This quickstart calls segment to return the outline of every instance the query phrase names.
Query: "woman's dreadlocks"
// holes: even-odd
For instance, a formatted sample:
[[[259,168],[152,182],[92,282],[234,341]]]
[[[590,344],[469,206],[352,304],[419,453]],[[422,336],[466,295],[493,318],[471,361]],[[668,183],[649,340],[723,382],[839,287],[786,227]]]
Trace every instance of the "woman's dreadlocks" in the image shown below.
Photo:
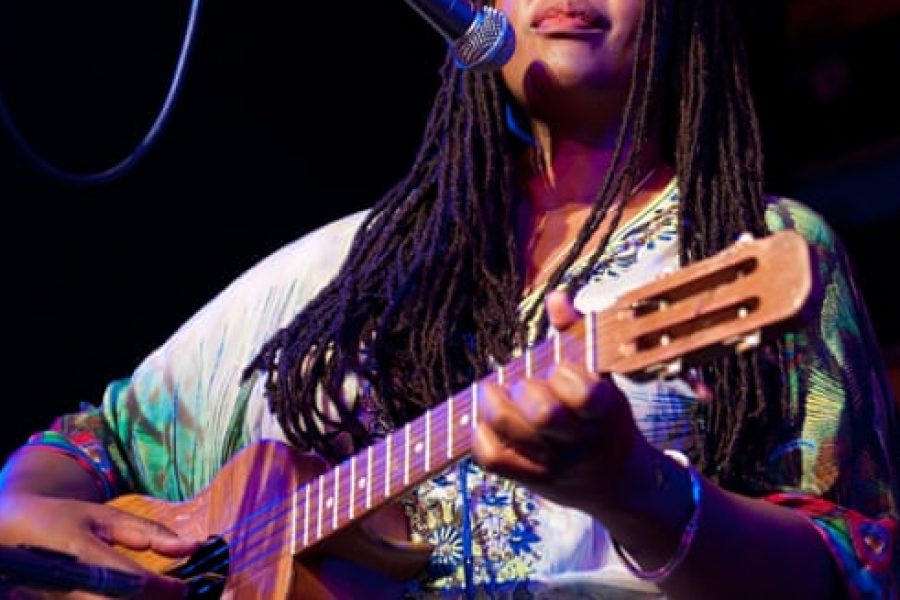
[[[387,427],[395,427],[443,400],[510,357],[515,348],[527,342],[524,323],[537,319],[542,332],[547,321],[539,302],[525,315],[518,313],[523,286],[521,259],[522,242],[516,235],[517,194],[513,176],[513,155],[518,142],[509,130],[504,109],[510,100],[497,75],[460,72],[449,56],[441,70],[442,79],[420,148],[409,173],[374,206],[360,227],[340,273],[286,326],[268,341],[246,371],[266,370],[270,405],[292,443],[336,460],[348,449],[335,446],[334,436],[349,434],[356,450],[371,442],[373,434],[354,409],[338,403],[338,415],[327,415],[317,401],[317,387],[337,398],[347,373],[359,375],[373,388],[376,408]],[[744,232],[765,236],[762,144],[737,26],[722,0],[647,0],[641,20],[631,87],[611,168],[597,193],[593,210],[572,248],[550,278],[545,290],[565,285],[572,294],[591,276],[589,267],[569,278],[565,275],[605,217],[612,215],[612,233],[620,217],[619,191],[630,189],[637,176],[637,148],[661,126],[667,158],[675,165],[679,190],[681,260],[685,264],[720,252]],[[701,409],[701,467],[724,487],[749,493],[765,493],[765,456],[796,422],[785,393],[781,348],[772,353],[758,351],[718,359],[703,369],[703,378],[714,386],[714,401]],[[588,264],[600,258],[610,238],[607,232]]]

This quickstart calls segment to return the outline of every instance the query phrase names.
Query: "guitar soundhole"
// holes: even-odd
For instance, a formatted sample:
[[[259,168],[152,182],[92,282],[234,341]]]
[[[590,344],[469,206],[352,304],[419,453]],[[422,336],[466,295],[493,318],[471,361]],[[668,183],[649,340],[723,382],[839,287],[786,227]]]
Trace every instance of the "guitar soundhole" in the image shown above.
[[[191,556],[189,560],[166,572],[167,575],[184,580],[188,583],[189,592],[188,599],[201,599],[220,598],[224,589],[229,569],[230,554],[227,544],[221,537],[211,537]]]

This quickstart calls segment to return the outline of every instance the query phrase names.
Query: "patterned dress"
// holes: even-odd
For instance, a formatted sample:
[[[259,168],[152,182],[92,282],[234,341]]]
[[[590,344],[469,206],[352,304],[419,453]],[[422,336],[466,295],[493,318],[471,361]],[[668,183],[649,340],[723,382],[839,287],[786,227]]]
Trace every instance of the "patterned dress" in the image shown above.
[[[126,379],[110,383],[101,402],[60,417],[48,431],[35,433],[21,451],[49,449],[71,455],[93,473],[105,498],[133,490],[171,500],[188,499],[205,487],[234,452],[259,439],[285,439],[277,420],[268,412],[260,377],[241,383],[240,374],[263,342],[295,315],[336,272],[365,213],[356,213],[313,231],[252,267],[189,320]],[[821,312],[785,340],[789,360],[788,391],[792,405],[803,417],[800,435],[777,448],[768,459],[770,487],[781,491],[766,498],[805,514],[827,544],[853,598],[896,598],[897,555],[894,551],[898,514],[896,416],[873,334],[847,258],[832,230],[811,210],[791,200],[773,199],[766,217],[771,230],[795,229],[809,242],[824,292]],[[466,458],[418,487],[403,500],[413,539],[435,545],[428,570],[409,587],[409,597],[466,597],[465,583],[474,584],[477,597],[616,598],[660,597],[659,590],[632,577],[616,557],[604,526],[581,512],[549,502],[518,484],[485,472]],[[591,268],[590,282],[575,296],[576,307],[583,312],[603,310],[623,293],[678,265],[678,196],[675,181],[615,233],[604,256]],[[640,430],[653,445],[697,456],[696,432],[705,425],[690,387],[680,379],[640,382],[614,376],[629,399]],[[368,388],[349,377],[343,401],[364,401]],[[541,295],[539,290],[521,302],[523,311]],[[792,474],[801,465],[799,481]]]

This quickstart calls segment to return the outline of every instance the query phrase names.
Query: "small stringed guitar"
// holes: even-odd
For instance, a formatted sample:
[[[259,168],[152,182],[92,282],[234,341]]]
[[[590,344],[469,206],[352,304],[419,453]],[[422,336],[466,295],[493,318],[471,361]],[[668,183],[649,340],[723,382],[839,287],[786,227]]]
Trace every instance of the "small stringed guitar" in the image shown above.
[[[318,460],[303,456],[278,441],[260,441],[249,446],[232,458],[206,489],[188,501],[172,503],[140,495],[125,495],[108,502],[112,506],[162,523],[185,537],[209,540],[194,556],[176,561],[150,552],[121,551],[147,568],[189,580],[193,597],[266,598],[341,598],[346,582],[324,580],[314,557],[344,536],[354,536],[343,554],[383,558],[379,570],[409,577],[423,563],[428,548],[392,544],[361,533],[360,523],[413,487],[469,454],[479,417],[479,389],[487,379],[505,383],[547,373],[560,361],[581,361],[596,372],[615,372],[638,378],[676,376],[682,368],[724,352],[745,350],[759,345],[762,333],[800,317],[813,288],[810,252],[806,241],[794,231],[782,231],[760,239],[742,240],[715,256],[663,276],[620,297],[611,308],[587,315],[576,325],[525,351],[517,358],[353,456],[326,471]]]

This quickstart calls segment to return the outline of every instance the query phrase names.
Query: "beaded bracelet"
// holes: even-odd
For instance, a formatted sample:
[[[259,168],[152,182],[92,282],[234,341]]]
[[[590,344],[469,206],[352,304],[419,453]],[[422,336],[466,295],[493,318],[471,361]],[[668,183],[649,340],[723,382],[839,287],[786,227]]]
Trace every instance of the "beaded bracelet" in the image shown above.
[[[669,562],[656,569],[649,571],[643,570],[613,537],[612,541],[613,548],[627,569],[637,578],[652,583],[660,583],[669,577],[683,561],[691,546],[697,530],[699,519],[702,495],[702,488],[699,475],[684,454],[675,450],[665,450],[664,454],[670,457],[687,469],[690,477],[691,490],[693,503],[693,511],[683,531],[675,552]]]

